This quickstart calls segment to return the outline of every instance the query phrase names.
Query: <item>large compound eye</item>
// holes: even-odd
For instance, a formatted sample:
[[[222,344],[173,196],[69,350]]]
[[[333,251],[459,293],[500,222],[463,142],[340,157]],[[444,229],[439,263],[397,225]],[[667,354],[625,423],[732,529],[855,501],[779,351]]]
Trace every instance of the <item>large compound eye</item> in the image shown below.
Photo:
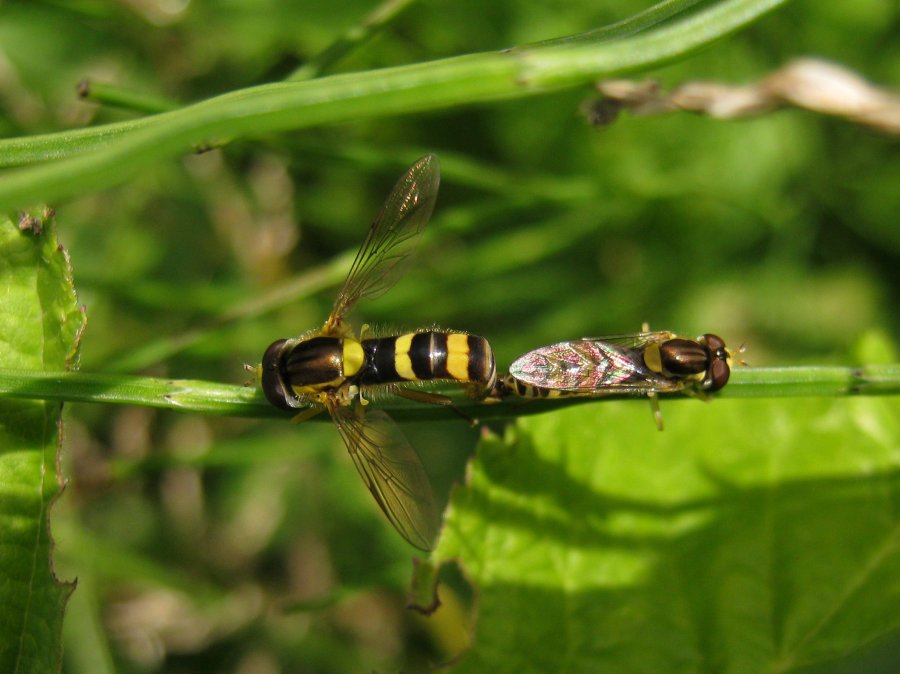
[[[295,409],[288,402],[289,393],[285,388],[281,372],[282,348],[287,339],[282,339],[272,343],[267,349],[263,357],[261,367],[261,388],[268,401],[275,407],[285,410],[291,410]]]
[[[723,339],[717,335],[708,333],[702,337],[711,353],[717,354],[721,352],[724,353],[726,347]]]
[[[709,369],[707,377],[704,383],[704,388],[711,392],[718,391],[726,385],[730,376],[730,367],[728,363],[725,359],[716,358],[712,362]]]

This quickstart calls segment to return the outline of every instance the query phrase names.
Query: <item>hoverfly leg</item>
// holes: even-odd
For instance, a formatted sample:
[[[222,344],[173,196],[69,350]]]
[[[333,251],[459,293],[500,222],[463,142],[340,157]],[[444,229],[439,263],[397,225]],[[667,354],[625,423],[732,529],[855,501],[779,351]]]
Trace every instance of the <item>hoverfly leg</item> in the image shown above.
[[[447,396],[431,392],[413,389],[398,387],[393,392],[397,395],[406,399],[429,404],[434,404],[446,406],[453,406],[452,399]]]
[[[664,430],[663,420],[659,404],[659,399],[655,392],[648,393],[648,398],[657,428],[660,432]]]
[[[339,391],[338,398],[342,406],[351,406],[354,400],[358,400],[360,405],[365,406],[369,404],[369,399],[364,397],[362,389],[358,385],[353,384]]]
[[[480,422],[479,419],[470,416],[451,403],[449,406],[457,415],[466,421],[471,428],[475,428],[479,426]]]
[[[291,423],[298,424],[311,418],[319,414],[325,410],[325,407],[315,406],[311,406],[296,415],[291,419]]]
[[[448,407],[465,420],[473,427],[478,426],[478,421],[466,414],[453,403],[452,399],[447,396],[431,392],[399,387],[393,391],[397,395],[406,399],[427,404],[434,404]]]

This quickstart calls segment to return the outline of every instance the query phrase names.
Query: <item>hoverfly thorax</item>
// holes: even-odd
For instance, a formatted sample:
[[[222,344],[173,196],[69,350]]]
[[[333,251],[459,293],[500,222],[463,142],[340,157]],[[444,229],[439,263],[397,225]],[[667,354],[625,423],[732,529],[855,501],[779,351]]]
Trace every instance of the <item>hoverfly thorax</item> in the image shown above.
[[[698,383],[700,391],[713,392],[725,386],[730,375],[730,354],[721,338],[713,334],[706,334],[696,340],[677,337],[646,345],[642,355],[644,362],[648,369],[669,378],[690,380]]]
[[[283,372],[291,388],[297,393],[314,392],[339,385],[344,379],[343,354],[343,340],[337,337],[319,336],[296,343],[285,355],[282,365]]]
[[[643,355],[646,366],[653,371],[671,377],[691,377],[705,374],[709,364],[709,351],[705,346],[696,341],[683,338],[673,338],[658,344],[647,345]]]

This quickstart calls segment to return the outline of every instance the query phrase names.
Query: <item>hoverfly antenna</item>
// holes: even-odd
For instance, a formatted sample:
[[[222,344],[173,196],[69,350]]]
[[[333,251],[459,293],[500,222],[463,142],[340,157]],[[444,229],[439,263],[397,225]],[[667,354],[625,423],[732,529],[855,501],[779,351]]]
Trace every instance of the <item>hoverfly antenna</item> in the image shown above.
[[[742,343],[738,349],[735,353],[736,356],[740,356],[741,354],[745,353],[747,348],[746,343]],[[737,360],[738,364],[744,367],[751,367],[745,359],[741,358],[742,359]]]

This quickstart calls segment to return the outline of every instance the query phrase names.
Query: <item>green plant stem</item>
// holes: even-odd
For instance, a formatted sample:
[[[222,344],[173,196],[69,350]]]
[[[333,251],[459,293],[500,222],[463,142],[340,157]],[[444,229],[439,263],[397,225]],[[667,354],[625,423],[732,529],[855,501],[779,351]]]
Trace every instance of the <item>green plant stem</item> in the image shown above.
[[[268,404],[256,385],[241,386],[208,381],[167,379],[113,374],[0,370],[0,397],[135,405],[201,413],[255,417],[286,416]],[[821,366],[742,369],[734,371],[727,387],[716,395],[722,398],[799,397],[838,397],[854,395],[900,395],[900,364],[863,366],[858,368]],[[458,411],[483,419],[507,418],[538,413],[573,404],[625,398],[630,396],[607,396],[589,399],[524,400],[512,398],[495,405],[486,405],[463,397],[448,389]],[[458,413],[449,407],[425,405],[390,396],[376,396],[371,405],[390,410],[397,419],[421,421],[456,419]]]
[[[32,163],[59,160],[78,155],[84,152],[97,150],[105,147],[114,141],[132,133],[159,124],[159,114],[132,120],[73,130],[32,136],[0,139],[0,168],[12,167]]]
[[[584,84],[603,77],[655,67],[683,57],[751,23],[788,0],[725,0],[653,31],[607,43],[564,45],[468,55],[425,63],[366,72],[336,75],[306,82],[269,84],[228,93],[175,111],[145,118],[144,126],[123,135],[121,127],[114,128],[118,138],[104,138],[105,147],[85,153],[87,136],[64,134],[0,142],[0,166],[70,156],[63,160],[10,171],[0,183],[0,209],[10,210],[35,202],[54,201],[124,182],[150,164],[197,147],[279,131],[444,108],[452,106],[535,95]]]
[[[206,381],[169,379],[111,374],[72,372],[44,372],[0,370],[0,397],[4,397],[134,405],[213,414],[240,416],[266,416],[275,411],[255,386],[239,386]]]
[[[641,32],[660,24],[680,14],[703,4],[710,4],[710,0],[664,0],[643,11],[626,19],[607,26],[573,35],[539,41],[529,46],[554,46],[568,44],[583,44],[602,40],[617,39]]]
[[[415,0],[386,0],[379,5],[360,23],[349,29],[327,48],[289,75],[285,81],[302,81],[317,77],[348,53],[370,39],[376,33],[384,28],[417,1]]]
[[[766,368],[744,368],[733,370],[729,384],[716,396],[729,398],[814,396],[819,397],[854,395],[900,395],[900,364],[886,364],[855,367],[833,366],[809,366]]]
[[[177,103],[154,95],[127,90],[115,85],[94,81],[84,80],[78,84],[78,93],[80,98],[104,105],[122,108],[146,114],[152,114],[170,111],[179,107]]]

